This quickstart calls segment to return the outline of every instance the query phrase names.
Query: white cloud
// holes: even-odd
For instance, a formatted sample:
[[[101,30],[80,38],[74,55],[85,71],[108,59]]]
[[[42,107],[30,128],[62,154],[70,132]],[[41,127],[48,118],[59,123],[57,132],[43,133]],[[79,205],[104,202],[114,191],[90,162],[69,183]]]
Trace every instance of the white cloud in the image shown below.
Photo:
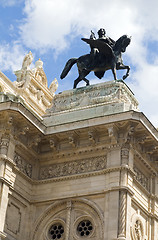
[[[12,45],[6,44],[0,45],[0,67],[1,71],[5,71],[8,70],[12,72],[21,68],[22,63],[24,56],[25,53],[24,50],[19,43],[14,42]]]
[[[50,48],[55,49],[59,52],[69,47],[71,51],[71,46],[73,38],[80,34],[88,37],[92,28],[96,32],[101,27],[106,28],[107,34],[116,40],[123,34],[127,34],[132,35],[132,41],[125,54],[130,58],[130,62],[136,67],[133,73],[132,71],[131,78],[136,85],[130,85],[133,90],[140,101],[142,108],[146,110],[154,121],[157,119],[155,112],[155,108],[158,104],[158,95],[157,91],[158,87],[158,64],[156,63],[157,59],[158,51],[153,52],[153,59],[155,58],[154,62],[149,61],[149,50],[147,47],[149,41],[158,41],[158,20],[157,16],[158,2],[157,0],[146,1],[142,0],[125,1],[119,0],[108,1],[102,0],[95,1],[89,0],[43,0],[27,0],[25,8],[26,19],[20,27],[21,31],[21,35],[23,42],[27,47],[31,47],[35,49],[41,50]],[[128,79],[126,81],[128,85]]]
[[[132,36],[132,40],[131,43],[123,57],[125,64],[129,63],[135,67],[131,71],[130,78],[126,80],[126,82],[134,92],[140,103],[140,108],[151,117],[151,118],[158,127],[158,118],[155,110],[158,104],[158,95],[157,91],[158,87],[158,49],[152,49],[152,58],[151,60],[150,45],[154,41],[158,42],[158,19],[157,14],[158,4],[158,0],[134,0],[130,1],[114,0],[113,1],[101,0],[96,1],[90,0],[25,0],[25,7],[24,11],[25,17],[21,22],[19,27],[20,31],[19,40],[21,43],[8,46],[7,45],[1,46],[0,60],[1,68],[6,69],[10,68],[15,70],[21,64],[24,51],[22,46],[27,47],[28,49],[40,51],[45,53],[50,49],[56,50],[56,53],[61,53],[68,48],[71,50],[71,46],[73,43],[73,38],[84,36],[89,37],[91,28],[97,34],[97,30],[101,27],[105,28],[109,36],[116,40],[123,34],[127,34]],[[6,1],[0,0],[0,4],[12,5],[19,1],[11,0]]]
[[[20,3],[21,3],[22,0],[0,0],[0,5],[2,5],[4,7],[11,7]]]

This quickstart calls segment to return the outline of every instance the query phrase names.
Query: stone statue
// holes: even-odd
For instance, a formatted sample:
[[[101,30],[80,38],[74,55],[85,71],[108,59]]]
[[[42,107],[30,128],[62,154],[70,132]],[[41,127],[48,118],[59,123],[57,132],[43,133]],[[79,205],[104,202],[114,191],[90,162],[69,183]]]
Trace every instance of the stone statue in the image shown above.
[[[21,69],[14,72],[17,77],[16,84],[16,86],[21,87],[23,86],[27,78],[27,75],[30,70],[30,66],[33,60],[33,56],[31,51],[27,54],[26,54],[23,60],[22,67]]]
[[[55,93],[58,87],[58,82],[56,78],[51,82],[49,89],[52,95],[54,96]]]
[[[86,85],[89,85],[89,80],[85,77],[92,71],[94,71],[94,73],[100,80],[104,75],[105,71],[111,69],[114,76],[114,80],[117,80],[116,71],[117,70],[123,69],[127,69],[127,73],[123,76],[123,80],[129,76],[130,67],[126,65],[123,64],[122,55],[122,53],[126,51],[126,47],[130,44],[131,38],[130,36],[124,35],[117,40],[116,42],[110,38],[106,36],[106,33],[104,29],[100,29],[98,32],[99,37],[100,38],[96,39],[95,34],[91,31],[90,39],[82,38],[82,40],[89,44],[91,49],[91,52],[78,58],[72,58],[68,60],[62,72],[60,77],[61,79],[65,78],[68,73],[73,65],[76,63],[78,68],[79,76],[74,82],[74,89],[80,81],[84,80],[86,83]]]
[[[33,56],[31,51],[27,54],[26,55],[23,60],[22,67],[22,69],[26,70],[27,69],[28,69],[33,60]]]
[[[135,229],[136,239],[138,240],[142,240],[142,232],[141,223],[138,219],[135,224]]]

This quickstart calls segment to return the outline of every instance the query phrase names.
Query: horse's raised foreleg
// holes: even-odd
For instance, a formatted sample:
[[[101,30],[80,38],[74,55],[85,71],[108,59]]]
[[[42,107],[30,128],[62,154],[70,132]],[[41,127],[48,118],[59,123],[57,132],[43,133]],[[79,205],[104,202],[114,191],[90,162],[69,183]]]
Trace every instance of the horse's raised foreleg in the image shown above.
[[[123,80],[127,78],[129,75],[130,67],[126,65],[122,64],[121,63],[118,67],[117,65],[117,70],[126,69],[127,69],[127,71],[125,75],[123,76]]]

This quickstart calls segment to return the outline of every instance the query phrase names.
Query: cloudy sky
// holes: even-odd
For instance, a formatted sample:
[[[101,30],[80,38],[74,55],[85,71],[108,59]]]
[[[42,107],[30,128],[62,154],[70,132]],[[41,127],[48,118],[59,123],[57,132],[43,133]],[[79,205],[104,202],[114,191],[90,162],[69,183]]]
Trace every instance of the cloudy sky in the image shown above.
[[[73,67],[66,79],[60,80],[60,74],[67,60],[73,57],[77,57],[90,52],[89,46],[81,40],[81,37],[89,37],[91,29],[97,35],[98,29],[105,28],[108,36],[115,40],[124,34],[132,35],[132,40],[123,56],[124,63],[131,66],[130,77],[125,80],[127,85],[131,88],[139,102],[139,108],[149,119],[153,123],[155,127],[158,127],[158,0],[111,0],[55,0],[0,0],[0,70],[12,81],[16,80],[14,71],[20,69],[25,55],[31,50],[34,57],[33,64],[40,58],[44,63],[44,70],[48,80],[48,85],[54,78],[58,78],[59,86],[57,93],[65,90],[72,89],[74,79],[78,77],[76,66]],[[91,84],[102,82],[91,73],[87,78],[90,79]],[[105,75],[103,81],[114,80],[110,70]],[[124,71],[118,71],[118,79],[124,75]],[[80,86],[85,85],[82,82]]]

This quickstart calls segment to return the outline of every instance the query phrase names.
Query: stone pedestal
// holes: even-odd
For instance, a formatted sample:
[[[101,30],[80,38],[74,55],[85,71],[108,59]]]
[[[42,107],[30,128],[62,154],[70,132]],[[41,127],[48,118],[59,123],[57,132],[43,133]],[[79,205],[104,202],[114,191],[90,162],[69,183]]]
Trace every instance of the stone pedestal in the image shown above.
[[[86,87],[78,88],[79,89],[65,91],[59,94],[55,95],[52,107],[47,111],[47,115],[45,115],[44,120],[45,124],[49,126],[50,125],[62,124],[74,121],[78,121],[98,117],[100,117],[112,114],[119,113],[132,110],[138,111],[138,103],[134,96],[132,92],[126,85],[123,81],[111,81]]]

